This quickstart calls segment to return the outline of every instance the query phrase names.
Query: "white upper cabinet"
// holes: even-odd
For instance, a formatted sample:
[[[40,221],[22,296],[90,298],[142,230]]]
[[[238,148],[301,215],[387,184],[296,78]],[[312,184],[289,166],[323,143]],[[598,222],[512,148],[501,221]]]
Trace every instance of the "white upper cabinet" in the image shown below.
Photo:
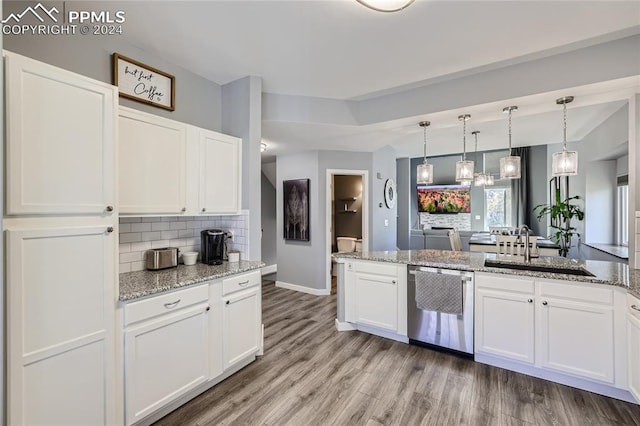
[[[199,198],[199,212],[203,214],[234,214],[239,212],[240,208],[241,168],[241,140],[237,138],[211,131],[200,129],[199,136],[200,177]]]
[[[159,214],[183,214],[186,210],[186,168],[187,126],[181,123],[131,109],[120,107],[119,128],[119,205],[120,213]]]
[[[6,152],[7,188],[6,213],[10,215],[35,214],[96,214],[111,213],[115,204],[115,118],[117,114],[117,88],[62,69],[9,52],[5,52],[6,132]]]

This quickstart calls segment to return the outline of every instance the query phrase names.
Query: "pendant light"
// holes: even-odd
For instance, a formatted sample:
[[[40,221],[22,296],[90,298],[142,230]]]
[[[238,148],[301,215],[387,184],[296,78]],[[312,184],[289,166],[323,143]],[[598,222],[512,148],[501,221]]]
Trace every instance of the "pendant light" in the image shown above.
[[[517,111],[518,107],[516,106],[508,106],[503,109],[503,113],[508,113],[508,127],[509,135],[508,133],[509,147],[509,155],[500,159],[500,179],[521,179],[521,160],[519,156],[512,156],[512,133],[511,129],[512,123],[512,112]]]
[[[567,130],[566,105],[574,100],[574,96],[566,96],[568,97],[563,97],[556,100],[556,104],[563,105],[563,110],[564,118],[563,123],[564,127],[563,140],[563,151],[554,153],[552,157],[552,174],[554,177],[561,176],[566,176],[577,175],[578,159],[578,155],[576,151],[567,151],[566,147],[567,141]]]
[[[456,181],[460,182],[463,185],[470,185],[473,180],[474,176],[474,161],[466,160],[466,121],[471,117],[469,114],[465,114],[458,117],[459,121],[463,121],[463,156],[462,160],[456,163]]]
[[[489,173],[485,173],[485,166],[483,161],[483,168],[482,172],[475,173],[474,186],[489,186],[494,184],[494,180],[493,176]],[[477,161],[477,149],[478,135],[481,131],[474,131],[470,133],[475,136],[475,153],[474,157]]]
[[[421,184],[425,185],[433,183],[433,164],[428,164],[426,154],[426,130],[430,123],[429,121],[419,121],[419,126],[423,128],[424,138],[423,163],[417,166],[417,184]]]

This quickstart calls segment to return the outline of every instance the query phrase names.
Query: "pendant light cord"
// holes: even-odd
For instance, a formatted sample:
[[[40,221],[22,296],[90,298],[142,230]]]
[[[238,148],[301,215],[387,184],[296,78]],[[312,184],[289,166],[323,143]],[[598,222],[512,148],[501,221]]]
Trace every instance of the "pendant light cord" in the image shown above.
[[[427,164],[426,153],[426,126],[423,126],[424,134],[424,139],[423,156],[423,164]]]
[[[567,108],[566,103],[565,101],[563,104],[563,124],[564,128],[563,133],[563,151],[566,151],[567,137],[567,123],[566,112]]]
[[[512,156],[512,111],[513,110],[509,109],[508,113],[509,141],[509,156]]]
[[[463,117],[463,161],[466,161],[466,117]]]

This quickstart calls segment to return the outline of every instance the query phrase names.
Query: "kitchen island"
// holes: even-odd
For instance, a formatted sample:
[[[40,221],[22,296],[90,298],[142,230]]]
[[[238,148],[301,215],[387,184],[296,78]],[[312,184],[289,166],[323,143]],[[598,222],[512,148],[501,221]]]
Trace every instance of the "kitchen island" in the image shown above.
[[[407,297],[407,267],[414,266],[431,268],[435,272],[462,271],[475,277],[472,303],[474,360],[633,402],[640,395],[629,392],[631,383],[637,382],[638,360],[627,354],[637,350],[637,339],[627,324],[627,317],[640,295],[640,274],[621,263],[545,257],[536,258],[527,264],[517,257],[478,253],[430,250],[342,253],[336,256],[338,264],[338,307],[336,323],[338,330],[358,330],[405,342],[409,341],[407,333],[407,307],[419,303]],[[441,327],[434,322],[429,327]]]

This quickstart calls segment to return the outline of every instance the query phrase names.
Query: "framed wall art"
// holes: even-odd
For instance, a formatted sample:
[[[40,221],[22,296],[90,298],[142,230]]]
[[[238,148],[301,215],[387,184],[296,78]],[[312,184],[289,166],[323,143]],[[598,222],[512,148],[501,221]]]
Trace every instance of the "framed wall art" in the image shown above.
[[[114,85],[118,86],[120,96],[158,107],[173,111],[175,110],[175,77],[169,74],[117,53],[113,53],[113,77]]]
[[[310,241],[309,228],[309,179],[298,179],[296,180],[289,180],[283,181],[283,226],[284,234],[283,236],[285,240],[304,241]]]

